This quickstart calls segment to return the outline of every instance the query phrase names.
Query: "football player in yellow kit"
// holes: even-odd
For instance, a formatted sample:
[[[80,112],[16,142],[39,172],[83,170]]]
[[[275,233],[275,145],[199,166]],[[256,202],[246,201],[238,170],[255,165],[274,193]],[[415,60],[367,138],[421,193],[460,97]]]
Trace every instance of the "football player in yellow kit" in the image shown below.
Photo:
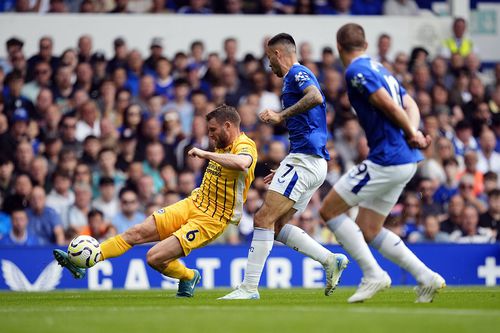
[[[215,153],[193,147],[188,153],[189,158],[202,158],[209,161],[200,187],[194,190],[189,197],[155,212],[141,223],[130,228],[126,231],[101,243],[101,257],[99,261],[122,255],[134,245],[158,241],[147,253],[147,261],[149,265],[166,276],[180,279],[177,297],[192,297],[196,286],[202,277],[196,269],[189,269],[177,259],[186,256],[194,249],[205,246],[221,234],[229,223],[238,224],[241,217],[248,190],[254,178],[254,171],[257,160],[257,150],[254,142],[240,131],[240,117],[233,107],[222,105],[206,115],[209,138],[215,142]],[[60,264],[70,270],[75,278],[83,278],[86,270],[73,265],[64,251],[54,249],[54,256]]]

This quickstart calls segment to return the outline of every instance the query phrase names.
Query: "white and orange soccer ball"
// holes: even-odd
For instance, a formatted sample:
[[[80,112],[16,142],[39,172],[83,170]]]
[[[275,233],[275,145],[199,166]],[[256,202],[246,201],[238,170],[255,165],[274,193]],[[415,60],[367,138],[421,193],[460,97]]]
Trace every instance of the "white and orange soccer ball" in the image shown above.
[[[79,236],[73,239],[70,243],[67,251],[69,259],[74,265],[83,268],[89,268],[95,265],[99,261],[101,254],[101,250],[99,242],[94,238],[90,236],[82,235],[84,236]]]

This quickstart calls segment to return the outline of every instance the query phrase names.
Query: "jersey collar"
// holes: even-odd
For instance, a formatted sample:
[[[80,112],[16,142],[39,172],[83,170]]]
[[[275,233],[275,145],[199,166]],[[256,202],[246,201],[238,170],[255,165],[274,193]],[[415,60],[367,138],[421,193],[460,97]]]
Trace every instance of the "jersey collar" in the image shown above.
[[[300,65],[300,63],[299,62],[295,62],[290,68],[290,69],[295,66]],[[287,76],[290,70],[284,75],[284,78]]]

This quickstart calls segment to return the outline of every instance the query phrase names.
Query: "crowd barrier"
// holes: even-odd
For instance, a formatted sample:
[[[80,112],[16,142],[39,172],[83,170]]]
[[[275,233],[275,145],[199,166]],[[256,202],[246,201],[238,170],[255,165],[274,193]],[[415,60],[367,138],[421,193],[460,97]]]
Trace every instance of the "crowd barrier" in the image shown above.
[[[1,267],[0,290],[39,291],[58,289],[79,289],[100,290],[123,289],[146,289],[153,288],[176,289],[177,285],[175,280],[163,276],[148,266],[145,257],[150,246],[137,246],[121,257],[102,262],[88,270],[87,276],[81,280],[75,280],[68,272],[57,265],[52,256],[53,247],[9,248],[0,248],[0,263]],[[500,278],[500,243],[480,245],[434,244],[411,245],[410,247],[429,267],[438,272],[446,279],[448,285],[479,285],[494,286]],[[246,264],[248,245],[242,246],[212,245],[195,251],[182,260],[190,267],[197,268],[202,274],[201,286],[208,289],[220,287],[236,286],[241,282]],[[289,288],[293,287],[320,288],[324,283],[324,274],[320,264],[285,246],[275,245],[265,267],[260,285],[269,288]],[[411,275],[390,262],[375,252],[375,256],[381,265],[390,274],[394,285],[411,285],[416,284]],[[352,262],[341,278],[341,286],[354,286],[360,282],[361,272],[356,263]],[[328,246],[331,251],[345,253],[340,246]]]

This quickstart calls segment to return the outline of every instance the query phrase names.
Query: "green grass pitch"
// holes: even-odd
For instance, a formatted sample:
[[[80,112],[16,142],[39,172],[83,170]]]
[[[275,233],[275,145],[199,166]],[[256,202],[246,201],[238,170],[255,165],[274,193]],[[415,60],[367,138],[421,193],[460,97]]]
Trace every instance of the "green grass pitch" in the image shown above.
[[[174,290],[129,291],[21,293],[17,292],[0,292],[0,332],[8,333],[23,332],[38,333],[51,332],[85,333],[138,332],[152,333],[159,332],[187,333],[224,332],[244,333],[339,332],[361,332],[365,333],[380,332],[423,333],[500,332],[500,288],[470,287],[449,287],[439,294],[432,304],[414,304],[414,293],[412,289],[396,287],[378,294],[373,299],[361,304],[347,304],[346,299],[354,292],[354,288],[338,288],[331,297],[324,297],[320,289],[261,290],[261,301],[217,301],[216,298],[225,295],[228,290],[198,290],[194,299],[176,299]]]

